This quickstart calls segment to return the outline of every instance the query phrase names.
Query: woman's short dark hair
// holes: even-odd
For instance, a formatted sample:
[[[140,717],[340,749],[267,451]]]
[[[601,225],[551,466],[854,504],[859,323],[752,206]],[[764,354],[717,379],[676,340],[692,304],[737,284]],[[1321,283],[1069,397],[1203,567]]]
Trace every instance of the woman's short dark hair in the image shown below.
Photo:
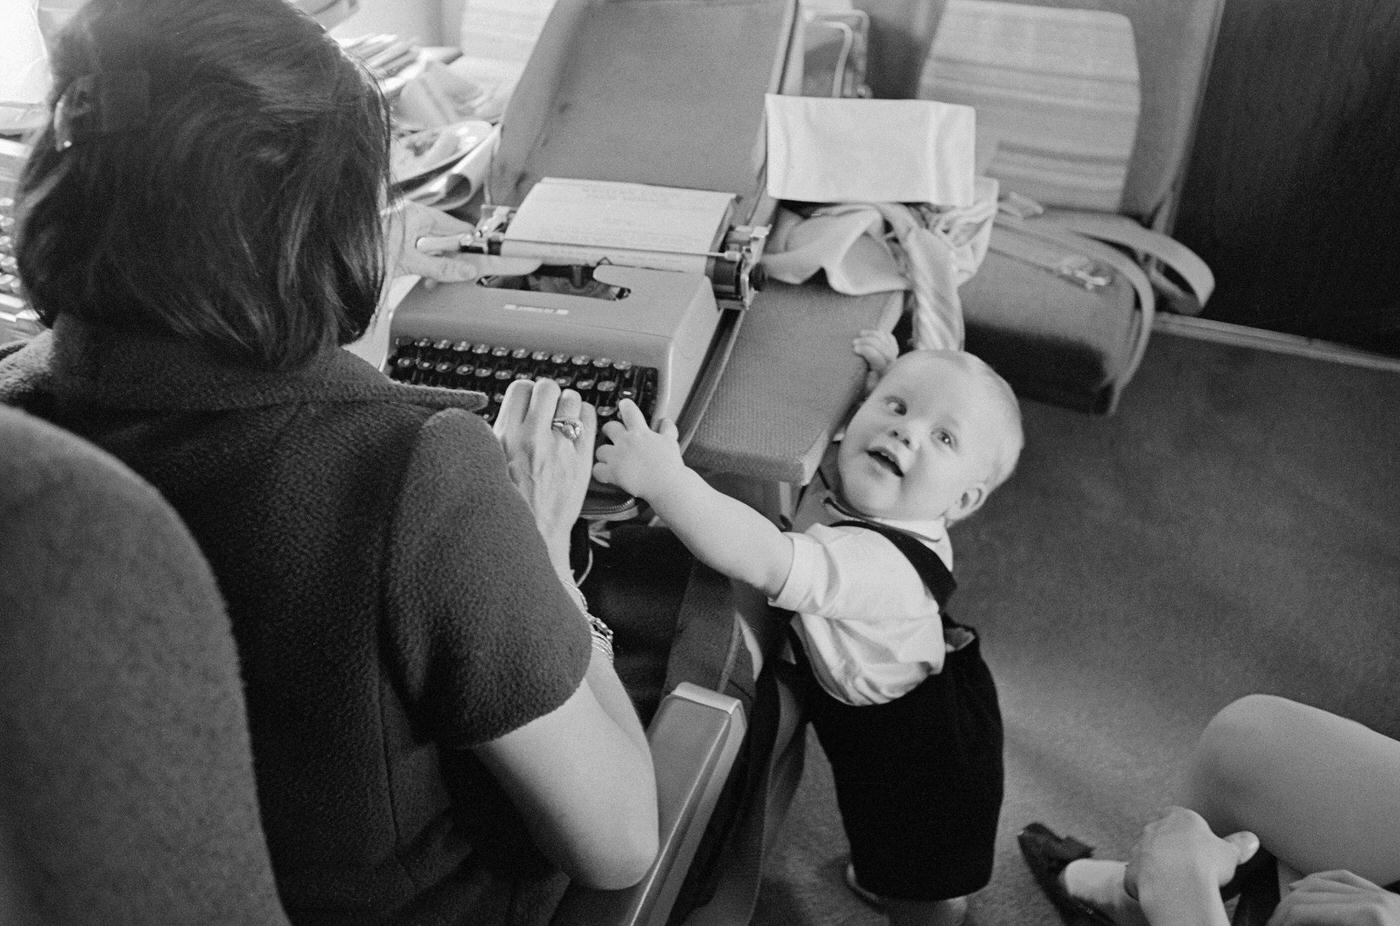
[[[216,355],[283,369],[363,334],[373,315],[385,273],[381,213],[389,160],[388,108],[371,78],[314,21],[282,0],[92,0],[66,26],[52,53],[54,105],[74,81],[91,75],[148,84],[147,116],[122,122],[122,112],[59,151],[53,118],[37,136],[17,193],[19,273],[30,301],[47,325],[64,313],[123,329],[171,335],[199,344]]]

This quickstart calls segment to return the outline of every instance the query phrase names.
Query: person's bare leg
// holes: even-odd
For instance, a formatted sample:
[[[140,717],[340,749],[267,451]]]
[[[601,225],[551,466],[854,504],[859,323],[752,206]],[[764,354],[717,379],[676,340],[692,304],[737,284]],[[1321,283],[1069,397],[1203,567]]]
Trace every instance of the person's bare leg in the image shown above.
[[[1274,696],[1251,695],[1230,704],[1214,717],[1203,733],[1188,773],[1183,804],[1198,811],[1218,834],[1250,829],[1258,835],[1262,845],[1288,866],[1302,873],[1344,868],[1381,885],[1400,880],[1400,748],[1400,743],[1360,724],[1321,710]]]

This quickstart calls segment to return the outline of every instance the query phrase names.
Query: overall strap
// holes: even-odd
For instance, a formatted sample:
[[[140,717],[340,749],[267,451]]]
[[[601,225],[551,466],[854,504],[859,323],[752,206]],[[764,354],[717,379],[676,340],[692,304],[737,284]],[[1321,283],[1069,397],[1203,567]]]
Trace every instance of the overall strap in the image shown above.
[[[891,542],[906,556],[938,603],[940,609],[946,608],[949,599],[956,588],[956,583],[952,574],[939,556],[916,538],[902,531],[869,522],[857,520],[843,520],[834,523],[830,526],[853,526],[865,528],[879,533]]]

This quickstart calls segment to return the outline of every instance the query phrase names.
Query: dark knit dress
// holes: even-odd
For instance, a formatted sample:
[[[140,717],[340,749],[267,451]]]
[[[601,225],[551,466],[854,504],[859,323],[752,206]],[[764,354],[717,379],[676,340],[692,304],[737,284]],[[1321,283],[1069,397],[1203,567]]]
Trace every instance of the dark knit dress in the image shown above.
[[[590,657],[587,629],[554,574],[529,510],[507,476],[502,450],[467,394],[395,384],[353,354],[332,348],[292,371],[273,372],[215,361],[180,341],[118,333],[62,316],[56,329],[0,359],[0,398],[86,438],[120,459],[159,490],[178,512],[208,559],[228,608],[245,686],[259,801],[282,901],[294,923],[527,923],[544,917],[558,880],[533,850],[512,805],[466,747],[498,737],[558,707],[578,688]]]

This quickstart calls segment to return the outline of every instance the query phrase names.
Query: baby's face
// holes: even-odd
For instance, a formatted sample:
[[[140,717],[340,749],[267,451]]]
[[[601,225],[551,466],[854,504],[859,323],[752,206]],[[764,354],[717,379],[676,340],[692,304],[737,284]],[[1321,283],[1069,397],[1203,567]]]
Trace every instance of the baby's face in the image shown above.
[[[979,506],[988,489],[1003,420],[990,387],[954,357],[910,356],[902,359],[887,373],[856,412],[839,447],[837,461],[845,502],[867,516],[924,520],[955,520]]]

